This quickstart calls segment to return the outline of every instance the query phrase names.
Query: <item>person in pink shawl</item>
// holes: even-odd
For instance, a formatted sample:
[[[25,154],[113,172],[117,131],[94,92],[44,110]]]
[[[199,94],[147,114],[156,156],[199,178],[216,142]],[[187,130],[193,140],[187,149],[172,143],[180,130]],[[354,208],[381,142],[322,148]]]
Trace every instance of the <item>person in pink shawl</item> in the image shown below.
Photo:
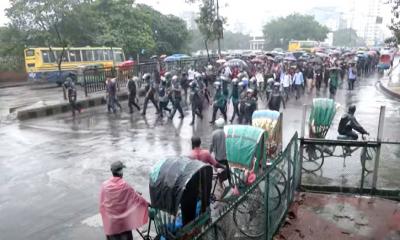
[[[100,213],[102,218],[104,230],[107,240],[133,240],[132,230],[139,228],[148,222],[148,209],[149,203],[127,183],[123,180],[123,169],[125,166],[121,161],[117,161],[111,164],[111,170],[113,177],[103,183],[101,187],[100,198]]]

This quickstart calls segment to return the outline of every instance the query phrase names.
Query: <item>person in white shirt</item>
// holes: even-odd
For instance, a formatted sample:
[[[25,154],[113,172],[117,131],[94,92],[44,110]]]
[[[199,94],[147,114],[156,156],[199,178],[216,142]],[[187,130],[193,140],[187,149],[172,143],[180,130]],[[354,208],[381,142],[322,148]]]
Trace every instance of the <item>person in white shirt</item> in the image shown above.
[[[286,100],[287,101],[289,97],[290,86],[291,80],[291,75],[285,70],[283,73],[283,77],[281,79],[281,84],[283,88],[283,90]]]
[[[302,72],[298,69],[296,69],[296,73],[294,75],[293,79],[293,83],[296,93],[296,101],[300,96],[300,91],[301,89],[304,85],[304,78]]]
[[[188,71],[188,78],[189,82],[193,81],[195,78],[195,74],[196,72],[193,68],[193,66],[191,66]]]

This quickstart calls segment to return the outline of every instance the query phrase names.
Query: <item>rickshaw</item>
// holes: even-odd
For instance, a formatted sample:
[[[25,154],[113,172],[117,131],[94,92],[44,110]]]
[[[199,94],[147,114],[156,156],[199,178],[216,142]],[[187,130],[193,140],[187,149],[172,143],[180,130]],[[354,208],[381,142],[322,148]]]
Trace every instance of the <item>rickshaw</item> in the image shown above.
[[[386,53],[382,53],[380,56],[379,61],[377,66],[379,75],[381,78],[384,74],[384,71],[390,69],[392,64],[392,59],[391,55]]]
[[[222,199],[216,201],[232,201],[236,199],[240,193],[248,189],[265,170],[267,168],[267,164],[265,151],[268,134],[264,129],[246,125],[229,125],[224,127],[226,138],[226,147],[227,157],[231,178],[231,182],[230,186],[226,187],[222,195]],[[237,206],[233,212],[233,220],[240,232],[249,237],[259,237],[263,235],[265,230],[258,228],[262,220],[265,213],[263,196],[264,187],[258,187],[255,191],[248,195],[246,200]],[[270,183],[271,191],[270,195],[271,201],[270,209],[273,210],[277,209],[281,202],[281,194],[279,188],[272,180]],[[216,189],[214,184],[213,192]]]
[[[275,159],[282,150],[282,116],[279,111],[265,110],[258,110],[253,113],[252,118],[252,126],[261,128],[265,130],[268,134],[268,138],[266,140],[266,151],[268,159]]]
[[[336,113],[336,111],[339,106],[334,100],[325,98],[314,98],[309,119],[309,138],[315,138],[324,139],[331,125]],[[340,154],[335,154],[336,146],[329,147],[327,146],[318,146],[309,144],[305,148],[305,154],[303,154],[303,162],[302,167],[304,171],[312,173],[321,169],[324,163],[325,157],[343,157],[344,161],[343,164],[345,168],[345,160],[347,156],[352,156],[350,155],[361,147],[355,147],[351,148],[347,146],[341,146],[342,150]],[[372,161],[367,162],[366,160],[373,160],[376,153],[374,149],[362,147],[360,158],[363,170],[367,172],[372,172],[373,166]],[[350,140],[339,135],[337,140]]]
[[[202,227],[211,221],[210,198],[213,171],[212,166],[186,157],[175,157],[173,158],[168,158],[157,163],[150,173],[150,181],[149,185],[152,214],[158,239],[190,239],[200,231]],[[223,239],[223,232],[219,231],[218,234]]]

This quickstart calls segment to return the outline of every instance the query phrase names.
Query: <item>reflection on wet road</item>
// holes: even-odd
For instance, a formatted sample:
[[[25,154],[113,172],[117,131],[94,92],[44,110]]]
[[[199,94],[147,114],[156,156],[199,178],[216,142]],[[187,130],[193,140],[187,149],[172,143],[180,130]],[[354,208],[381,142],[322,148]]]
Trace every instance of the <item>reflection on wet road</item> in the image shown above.
[[[0,229],[3,239],[80,239],[103,239],[103,234],[96,215],[98,211],[98,193],[101,182],[110,176],[109,165],[112,161],[121,160],[127,165],[124,178],[148,199],[148,174],[151,168],[158,160],[170,155],[184,155],[190,152],[190,139],[193,133],[202,137],[204,147],[209,146],[211,129],[208,124],[209,115],[202,121],[197,122],[194,127],[189,126],[190,120],[190,112],[186,112],[186,117],[181,121],[176,118],[172,122],[156,119],[154,109],[148,110],[147,117],[143,117],[136,112],[132,116],[125,112],[115,115],[106,113],[105,107],[88,109],[75,119],[67,114],[23,122],[12,121],[3,124],[0,131]],[[340,116],[350,104],[356,104],[358,121],[371,133],[371,137],[376,136],[380,105],[386,105],[386,115],[384,133],[384,138],[400,139],[400,111],[398,102],[382,94],[375,86],[376,79],[362,80],[356,91],[339,90],[336,99],[342,105],[328,134],[328,138],[336,138],[336,130]],[[400,156],[400,149],[397,145],[383,151],[380,173],[379,186],[397,186],[400,181],[400,166],[396,161]],[[305,95],[300,101],[290,100],[284,112],[284,145],[293,134],[300,129],[302,103],[310,103],[313,97]],[[331,171],[323,173],[329,183],[342,182],[344,178],[349,184],[359,178],[359,171],[349,171],[350,167],[358,163],[349,161],[347,169],[343,169],[342,162],[335,159],[326,164],[331,164]],[[327,96],[325,89],[320,96]],[[261,101],[258,108],[263,108]]]

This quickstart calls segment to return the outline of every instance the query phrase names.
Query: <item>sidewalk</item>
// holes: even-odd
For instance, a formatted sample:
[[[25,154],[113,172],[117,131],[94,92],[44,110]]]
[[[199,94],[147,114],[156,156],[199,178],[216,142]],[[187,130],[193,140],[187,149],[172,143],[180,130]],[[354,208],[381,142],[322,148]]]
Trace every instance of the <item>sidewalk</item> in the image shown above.
[[[310,240],[314,239],[318,240],[322,239],[327,240],[339,240],[355,239],[359,240],[380,239],[400,239],[400,205],[396,202],[380,198],[353,196],[349,195],[329,194],[301,193],[297,197],[288,213],[288,217],[279,232],[274,238],[274,240],[281,240],[285,239],[296,240],[305,239]]]
[[[70,103],[66,100],[43,100],[45,101],[40,101],[32,105],[16,109],[15,108],[16,115],[19,120],[26,120],[34,118],[44,117],[71,111]],[[106,104],[106,100],[104,96],[104,92],[100,92],[87,97],[82,99],[78,99],[77,103],[84,109],[91,108],[89,107],[94,107]],[[123,91],[118,93],[118,99],[121,101],[126,100],[128,97],[127,93]],[[11,111],[14,109],[10,109],[10,113]]]
[[[385,91],[385,92],[393,97],[400,99],[400,69],[399,65],[396,65],[393,69],[393,71],[388,75],[390,76],[385,77],[379,81],[381,89]]]

